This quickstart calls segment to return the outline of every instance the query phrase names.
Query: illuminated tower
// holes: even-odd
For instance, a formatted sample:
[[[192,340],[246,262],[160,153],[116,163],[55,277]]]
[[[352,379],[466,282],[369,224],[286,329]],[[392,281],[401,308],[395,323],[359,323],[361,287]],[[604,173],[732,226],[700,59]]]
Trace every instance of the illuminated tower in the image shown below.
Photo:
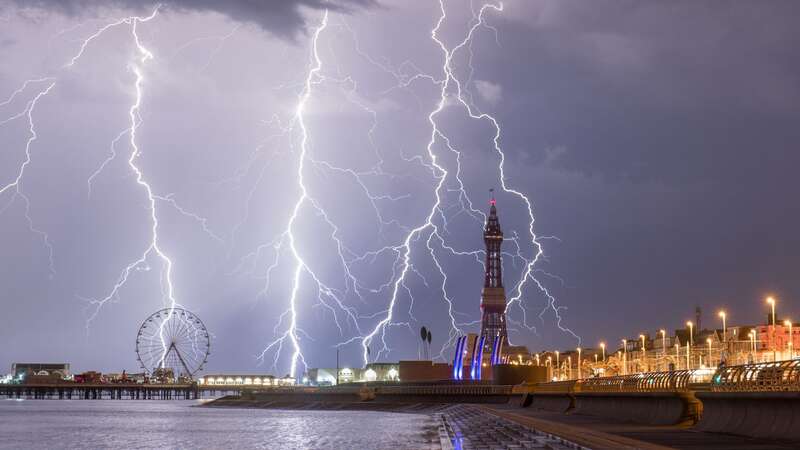
[[[503,347],[508,346],[505,311],[506,307],[506,297],[502,282],[502,266],[501,247],[503,239],[496,208],[496,201],[492,195],[490,211],[484,230],[484,240],[486,248],[485,277],[481,298],[482,322],[480,334],[487,337],[486,344],[490,345],[499,337]]]

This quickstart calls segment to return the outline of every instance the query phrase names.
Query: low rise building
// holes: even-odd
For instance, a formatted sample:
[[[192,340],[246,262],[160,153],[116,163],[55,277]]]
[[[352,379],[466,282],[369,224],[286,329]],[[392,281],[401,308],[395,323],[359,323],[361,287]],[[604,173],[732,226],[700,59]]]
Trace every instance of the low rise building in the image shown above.
[[[12,366],[12,382],[18,383],[35,384],[49,384],[62,382],[70,378],[69,364],[65,363],[14,363]]]
[[[29,375],[34,375],[45,376],[56,375],[64,378],[68,378],[70,374],[70,365],[67,363],[14,363],[12,366],[12,373],[14,378],[20,378]]]
[[[218,386],[222,387],[227,386],[262,386],[266,387],[279,386],[290,386],[295,384],[294,378],[288,376],[281,378],[266,374],[212,374],[200,377],[196,380],[199,385]]]
[[[451,378],[452,374],[452,365],[445,363],[438,363],[428,360],[401,360],[399,363],[399,381],[405,382],[438,381],[447,380]]]

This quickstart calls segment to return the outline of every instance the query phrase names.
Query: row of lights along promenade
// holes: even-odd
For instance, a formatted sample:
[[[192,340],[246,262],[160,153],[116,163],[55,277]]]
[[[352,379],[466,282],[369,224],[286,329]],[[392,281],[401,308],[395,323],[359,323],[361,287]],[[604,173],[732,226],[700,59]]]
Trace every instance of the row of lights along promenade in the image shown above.
[[[716,318],[722,328],[700,329],[701,315],[698,307],[695,321],[686,321],[685,328],[677,329],[670,336],[664,328],[658,330],[654,339],[643,332],[635,338],[621,338],[619,348],[611,351],[606,341],[599,342],[596,348],[577,348],[565,351],[543,351],[532,355],[526,362],[521,355],[511,364],[524,364],[548,367],[548,378],[553,381],[673,370],[698,369],[712,373],[717,366],[736,365],[795,359],[795,347],[800,344],[800,333],[789,319],[777,320],[776,311],[777,300],[771,296],[763,301],[769,309],[767,323],[758,325],[728,325],[729,311],[717,310]]]

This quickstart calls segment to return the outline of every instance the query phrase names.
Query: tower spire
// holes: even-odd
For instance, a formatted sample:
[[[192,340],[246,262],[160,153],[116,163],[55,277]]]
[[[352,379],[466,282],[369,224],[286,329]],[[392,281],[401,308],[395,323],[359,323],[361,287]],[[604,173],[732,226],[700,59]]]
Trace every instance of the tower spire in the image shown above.
[[[482,321],[481,334],[491,338],[492,343],[498,338],[504,347],[508,344],[505,315],[506,303],[505,293],[502,282],[502,258],[501,247],[503,240],[503,234],[500,226],[493,189],[491,191],[490,209],[486,222],[483,235],[486,248],[485,273],[484,282],[481,299]]]

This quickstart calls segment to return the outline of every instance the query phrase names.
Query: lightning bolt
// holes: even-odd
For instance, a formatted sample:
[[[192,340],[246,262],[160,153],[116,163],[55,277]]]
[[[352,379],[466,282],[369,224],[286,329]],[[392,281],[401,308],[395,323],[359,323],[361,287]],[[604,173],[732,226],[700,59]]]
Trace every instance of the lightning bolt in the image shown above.
[[[177,305],[172,278],[173,262],[161,248],[159,237],[159,222],[156,205],[159,198],[146,180],[142,171],[137,164],[137,160],[141,153],[137,140],[137,134],[142,121],[141,112],[144,79],[143,66],[155,56],[143,45],[137,31],[138,25],[149,21],[155,18],[160,8],[159,4],[148,17],[130,16],[104,26],[84,40],[76,56],[71,59],[67,66],[72,67],[84,53],[88,45],[110,28],[124,24],[130,25],[133,43],[139,56],[133,62],[131,69],[135,77],[134,86],[134,99],[128,110],[129,126],[112,141],[112,153],[88,179],[87,183],[90,189],[92,181],[115,156],[114,146],[124,135],[128,135],[128,144],[131,150],[126,163],[135,176],[136,183],[142,187],[147,199],[151,225],[151,236],[148,245],[139,258],[127,265],[122,271],[113,287],[105,297],[98,299],[89,299],[89,303],[94,308],[86,323],[87,331],[91,322],[96,318],[103,306],[111,300],[119,298],[119,294],[134,271],[150,271],[147,260],[152,256],[161,261],[162,267],[161,279],[163,296],[171,309]]]
[[[522,271],[512,290],[506,311],[521,311],[523,326],[536,331],[529,323],[523,297],[531,283],[547,298],[540,319],[548,311],[555,312],[558,328],[580,340],[578,336],[562,324],[561,307],[538,275],[556,277],[536,267],[545,257],[541,241],[550,237],[536,236],[533,202],[521,191],[508,184],[505,172],[506,155],[501,146],[501,126],[493,116],[476,108],[469,88],[473,77],[473,41],[478,30],[499,31],[486,22],[486,14],[503,12],[502,3],[487,3],[472,11],[474,17],[461,40],[449,47],[439,34],[448,17],[445,0],[439,0],[440,14],[429,34],[442,56],[440,74],[426,74],[409,60],[396,67],[384,59],[372,57],[362,50],[355,33],[343,19],[340,26],[352,35],[357,55],[395,79],[395,85],[381,94],[403,89],[417,96],[410,87],[415,83],[432,83],[440,94],[426,115],[430,129],[425,149],[412,156],[399,155],[405,163],[423,166],[433,179],[432,202],[425,209],[425,218],[411,227],[382,213],[381,203],[401,200],[409,196],[374,193],[369,178],[396,176],[386,171],[382,152],[375,139],[379,113],[358,95],[358,82],[335,66],[330,76],[320,53],[321,38],[331,26],[327,9],[311,34],[309,60],[302,83],[298,83],[297,101],[290,121],[284,123],[276,116],[266,124],[279,129],[255,150],[246,166],[231,180],[239,184],[260,158],[263,146],[275,138],[291,136],[291,152],[296,158],[296,178],[298,194],[284,229],[245,257],[234,272],[244,267],[244,261],[252,260],[254,269],[262,254],[274,254],[264,271],[264,286],[259,296],[267,295],[273,275],[286,257],[291,261],[291,286],[286,306],[273,329],[274,338],[257,357],[263,361],[271,354],[276,367],[284,347],[289,349],[290,375],[296,378],[299,366],[307,367],[300,343],[311,338],[300,326],[299,306],[305,282],[316,289],[316,305],[331,313],[335,324],[345,340],[336,345],[360,344],[364,364],[391,351],[386,332],[394,326],[412,330],[411,323],[396,317],[401,297],[409,300],[407,315],[414,322],[414,295],[409,281],[418,277],[428,289],[435,282],[420,273],[415,262],[417,248],[435,267],[436,291],[440,293],[449,317],[449,331],[438,357],[469,327],[477,323],[456,308],[443,256],[471,258],[482,266],[484,250],[460,248],[449,242],[448,221],[465,214],[481,227],[487,218],[469,197],[462,169],[463,154],[439,122],[445,109],[461,109],[472,121],[488,123],[493,128],[492,147],[498,157],[499,184],[503,191],[526,206],[527,230],[506,239],[514,246],[503,255]],[[107,156],[87,179],[87,195],[91,196],[93,183],[118,155],[118,148],[125,142],[129,148],[127,164],[147,200],[150,238],[138,256],[123,268],[110,290],[101,298],[86,299],[91,309],[86,330],[105,304],[118,299],[130,277],[157,264],[163,300],[172,310],[178,305],[173,280],[173,261],[162,248],[159,218],[165,205],[197,223],[208,236],[221,244],[225,241],[211,230],[206,219],[180,206],[173,195],[156,193],[138,163],[141,152],[137,137],[143,120],[141,113],[146,66],[155,56],[142,43],[136,27],[157,17],[160,5],[147,17],[129,16],[108,23],[83,40],[76,54],[63,66],[64,71],[76,66],[94,41],[113,28],[129,25],[136,54],[130,68],[135,78],[127,125],[111,142]],[[326,82],[339,87],[346,100],[372,118],[366,135],[378,162],[366,170],[351,169],[316,157],[311,150],[312,140],[306,114],[316,88]],[[345,245],[340,228],[307,183],[311,170],[352,178],[369,203],[382,238],[387,230],[400,232],[388,245],[359,253]],[[317,272],[301,251],[298,223],[310,212],[328,228],[343,272],[344,288],[333,287]],[[26,145],[26,158],[15,180],[0,190],[0,195],[8,191],[25,202],[25,213],[30,229],[42,236],[49,250],[52,270],[52,249],[47,234],[35,228],[29,214],[30,204],[22,189],[22,179],[31,159],[31,145],[37,137],[32,116],[37,102],[55,86],[56,78],[29,79],[0,106],[10,103],[32,86],[44,86],[23,110],[0,124],[27,116],[31,136]],[[387,278],[371,285],[357,278],[354,264],[371,264],[388,255],[392,262]],[[354,298],[366,303],[368,296],[383,296],[386,307],[375,313],[362,314],[348,302]],[[240,28],[238,24],[229,34],[204,38],[220,40],[202,70],[207,67],[226,41]],[[454,58],[466,52],[468,71],[464,80],[459,77]],[[257,170],[255,184],[247,191],[246,205],[250,204],[268,161]],[[229,256],[239,227],[249,219],[249,207],[232,231]],[[168,343],[164,342],[162,329],[162,341],[165,357]],[[354,331],[355,336],[348,338],[344,335]]]
[[[48,252],[49,269],[50,277],[55,276],[54,259],[54,251],[48,234],[35,226],[30,214],[30,200],[23,190],[23,179],[26,169],[32,162],[31,146],[38,137],[34,120],[34,112],[38,102],[52,90],[56,84],[55,78],[50,77],[26,80],[21,87],[14,91],[4,102],[0,103],[0,107],[10,104],[17,96],[21,94],[32,84],[45,84],[44,88],[38,91],[33,98],[26,105],[23,111],[0,122],[0,126],[23,116],[27,117],[29,136],[25,145],[25,158],[20,167],[14,180],[0,188],[0,199],[7,191],[12,193],[10,200],[0,209],[0,215],[18,198],[22,200],[24,217],[31,232],[40,236]]]
[[[558,307],[555,298],[548,289],[535,275],[534,267],[544,256],[543,247],[534,229],[535,219],[531,200],[522,192],[509,186],[506,179],[505,170],[505,164],[506,156],[500,145],[501,133],[501,128],[498,122],[492,115],[478,111],[466,100],[461,81],[452,73],[451,58],[447,61],[448,76],[452,77],[456,87],[456,98],[466,111],[471,119],[489,122],[494,130],[494,134],[492,139],[493,147],[500,159],[498,164],[499,178],[503,191],[519,198],[525,206],[529,220],[528,224],[529,242],[534,250],[534,257],[528,260],[522,275],[514,290],[515,292],[509,300],[506,311],[516,303],[525,315],[521,299],[527,282],[531,280],[546,298],[546,305],[540,314],[540,319],[548,309],[553,311],[557,319],[556,324],[560,330],[573,336],[580,346],[581,338],[570,329],[562,325],[562,318],[559,311],[564,307]],[[482,5],[475,17],[475,22],[468,32],[467,37],[452,50],[450,55],[466,45],[471,46],[473,34],[480,27],[485,27],[493,31],[497,41],[497,30],[485,23],[484,13],[489,9],[499,12],[503,11],[503,3],[487,3]],[[445,53],[446,47],[434,34],[434,38]],[[471,79],[473,70],[471,63],[472,50],[469,46],[470,56],[469,63]],[[442,14],[446,16],[444,2],[440,0]]]
[[[172,312],[179,305],[176,298],[173,277],[173,261],[162,248],[159,232],[159,215],[156,203],[161,202],[172,207],[180,214],[197,222],[210,237],[221,242],[222,238],[213,233],[207,226],[207,220],[181,207],[172,194],[158,195],[154,191],[137,162],[142,153],[137,140],[138,131],[142,123],[141,108],[144,94],[143,87],[145,80],[143,69],[146,63],[153,59],[154,55],[142,42],[138,33],[138,25],[154,20],[162,6],[158,4],[148,16],[128,16],[106,24],[84,39],[75,55],[62,68],[69,69],[75,66],[82,58],[92,42],[102,37],[107,31],[123,25],[130,26],[132,42],[138,56],[131,62],[131,70],[135,78],[133,85],[133,100],[128,109],[128,126],[111,141],[109,154],[87,179],[87,195],[91,197],[93,182],[118,155],[116,147],[127,135],[127,143],[130,150],[127,160],[128,167],[134,175],[136,183],[141,187],[147,200],[150,223],[150,240],[138,258],[126,265],[108,293],[101,298],[78,297],[87,302],[90,312],[86,321],[86,329],[88,334],[90,325],[107,303],[119,299],[121,291],[135,272],[147,272],[151,270],[148,261],[154,259],[159,261],[161,268],[159,278],[163,299]],[[164,321],[160,333],[165,356],[169,346],[163,338]]]
[[[471,60],[473,36],[482,27],[498,32],[484,21],[487,11],[502,12],[502,4],[486,3],[474,15],[474,20],[464,38],[453,47],[447,47],[438,34],[447,17],[444,0],[439,3],[441,13],[430,35],[444,57],[440,77],[424,73],[411,62],[405,62],[398,67],[372,57],[362,50],[353,30],[343,20],[342,25],[354,38],[356,52],[371,64],[393,77],[398,84],[384,93],[397,89],[408,89],[412,83],[425,80],[438,86],[440,94],[434,109],[428,113],[430,132],[424,157],[403,158],[407,162],[419,162],[429,169],[436,182],[433,191],[434,200],[424,220],[413,228],[394,223],[404,232],[404,237],[399,243],[357,255],[353,254],[338,238],[338,228],[311,195],[305,183],[304,170],[307,163],[327,171],[347,174],[357,181],[371,203],[380,227],[392,224],[383,218],[377,203],[382,197],[371,193],[361,178],[367,175],[387,175],[381,169],[359,172],[314,159],[308,150],[309,132],[303,116],[315,86],[329,81],[350,84],[349,94],[356,92],[356,82],[348,76],[333,79],[322,74],[322,61],[319,54],[320,36],[328,26],[328,12],[312,36],[311,62],[297,106],[294,123],[301,133],[297,179],[301,194],[298,199],[283,235],[261,248],[273,248],[276,255],[267,272],[267,280],[279,263],[280,253],[287,246],[294,262],[292,286],[288,309],[280,315],[278,328],[285,323],[285,330],[265,348],[259,357],[264,358],[269,351],[275,350],[273,364],[277,364],[279,354],[285,343],[292,346],[291,375],[296,375],[298,362],[305,363],[300,344],[300,333],[305,334],[298,326],[298,292],[303,274],[309,275],[316,286],[319,300],[325,297],[336,299],[335,305],[325,305],[336,315],[336,309],[346,311],[351,319],[354,310],[346,306],[339,295],[320,280],[297,250],[294,230],[301,208],[307,205],[317,212],[333,230],[331,236],[337,244],[343,268],[359,296],[361,283],[351,274],[350,264],[370,260],[387,253],[396,256],[390,279],[370,292],[379,294],[387,290],[388,304],[384,310],[370,315],[358,315],[358,319],[378,319],[368,332],[340,342],[337,346],[360,342],[364,364],[390,351],[386,333],[390,327],[397,326],[411,328],[409,322],[395,322],[395,311],[401,294],[407,295],[410,301],[408,315],[413,320],[414,295],[407,283],[410,273],[418,275],[428,287],[428,281],[415,268],[412,255],[415,243],[422,242],[442,281],[438,289],[446,304],[450,322],[450,332],[439,356],[463,333],[463,327],[474,325],[477,321],[465,322],[460,320],[452,297],[448,291],[448,274],[440,259],[440,253],[474,258],[482,266],[483,250],[458,250],[446,241],[448,221],[459,214],[467,214],[482,226],[487,217],[475,207],[466,190],[462,175],[462,155],[439,125],[439,117],[446,108],[456,106],[463,108],[471,120],[490,122],[495,131],[492,140],[494,149],[499,156],[498,170],[503,191],[519,198],[525,206],[529,220],[527,243],[535,252],[534,258],[525,257],[520,244],[522,240],[516,233],[508,240],[513,242],[516,251],[503,253],[516,265],[516,261],[523,261],[522,273],[507,307],[519,306],[523,314],[523,323],[529,328],[522,297],[528,282],[533,282],[547,298],[547,309],[553,310],[558,318],[557,326],[566,332],[576,335],[562,325],[556,299],[535,276],[543,271],[533,268],[544,256],[540,241],[534,230],[533,204],[525,194],[507,185],[505,171],[505,154],[500,145],[500,124],[491,115],[477,111],[466,98],[471,96],[455,72],[453,59],[461,50],[469,51],[470,80],[473,72]],[[381,164],[383,160],[372,136],[378,122],[374,111],[348,94],[347,99],[374,117],[367,135]],[[440,162],[439,147],[455,156],[455,168],[449,169]],[[455,192],[455,212],[445,204],[445,196]],[[377,341],[380,346],[374,354],[369,348]],[[358,328],[358,320],[352,319],[353,324]]]
[[[158,196],[147,181],[137,161],[141,153],[137,140],[137,134],[142,121],[141,112],[144,78],[143,66],[155,56],[144,46],[137,31],[140,24],[148,22],[156,17],[161,6],[157,5],[149,16],[134,16],[124,17],[104,25],[82,41],[78,50],[60,70],[68,70],[74,67],[83,57],[90,45],[111,29],[124,25],[129,26],[134,46],[138,55],[130,66],[135,77],[133,102],[128,109],[129,125],[111,143],[109,155],[87,179],[88,195],[91,196],[92,182],[117,155],[116,146],[127,134],[130,151],[127,161],[128,166],[135,176],[136,183],[142,188],[148,200],[151,236],[148,245],[137,259],[126,266],[108,294],[100,299],[90,298],[86,299],[92,310],[86,322],[87,333],[91,323],[97,316],[104,305],[118,296],[134,271],[150,271],[147,261],[153,258],[161,262],[160,279],[162,294],[172,313],[177,304],[172,276],[173,262],[162,248],[159,235],[159,217],[155,203],[162,202],[173,207],[181,214],[198,222],[206,233],[218,240],[222,240],[209,230],[205,219],[180,207],[172,195]],[[24,215],[32,232],[41,235],[49,251],[50,271],[54,275],[53,250],[47,234],[35,227],[30,216],[30,201],[21,188],[26,169],[32,163],[31,146],[38,137],[33,117],[36,104],[57,85],[57,77],[44,77],[28,80],[7,99],[0,106],[4,106],[10,103],[31,85],[38,84],[46,85],[28,103],[24,111],[0,122],[0,126],[23,115],[28,117],[30,135],[25,148],[25,158],[14,181],[0,188],[0,196],[6,192],[13,192],[12,200],[3,209],[7,208],[14,199],[21,198],[24,204]],[[164,337],[164,321],[160,332],[165,357],[169,346]]]
[[[142,123],[141,109],[143,98],[143,87],[145,80],[143,69],[146,63],[154,58],[153,53],[143,45],[138,32],[139,24],[148,22],[156,17],[161,7],[157,5],[150,15],[144,17],[134,16],[124,18],[103,27],[84,41],[77,55],[68,63],[68,67],[74,65],[83,54],[91,41],[99,37],[108,29],[123,24],[130,25],[132,40],[139,56],[133,61],[131,69],[135,77],[134,86],[134,99],[128,110],[129,124],[112,142],[110,155],[87,180],[90,195],[93,179],[101,173],[108,163],[116,157],[115,145],[127,133],[130,151],[127,161],[128,166],[135,176],[135,181],[143,190],[147,199],[150,223],[150,241],[139,257],[124,268],[110,292],[102,299],[89,299],[89,304],[93,306],[93,312],[86,322],[87,330],[91,322],[99,313],[102,307],[111,300],[116,299],[134,271],[150,271],[148,260],[153,259],[160,261],[161,269],[159,277],[163,299],[168,306],[168,318],[172,317],[179,304],[176,298],[173,277],[173,261],[162,248],[159,233],[159,219],[157,202],[164,202],[170,205],[181,214],[198,222],[206,233],[216,240],[222,242],[221,238],[215,235],[207,226],[207,220],[182,208],[171,194],[163,196],[156,194],[137,162],[142,153],[137,140],[138,131]],[[170,320],[163,320],[160,325],[159,333],[162,349],[162,355],[159,365],[164,368],[170,344],[164,334],[166,325]],[[196,326],[188,321],[187,326],[197,332]]]
[[[535,253],[534,258],[525,258],[522,254],[516,237],[517,256],[525,261],[523,272],[507,305],[507,309],[516,304],[526,314],[521,300],[528,280],[532,281],[547,299],[547,304],[540,317],[549,309],[556,315],[558,328],[576,338],[580,345],[580,337],[570,329],[562,325],[562,318],[555,298],[546,287],[535,275],[534,267],[544,255],[542,246],[534,230],[535,220],[532,203],[524,193],[509,186],[506,180],[505,169],[506,156],[500,145],[501,128],[497,120],[489,114],[477,111],[467,99],[460,79],[455,73],[453,62],[454,55],[466,47],[469,52],[469,77],[472,78],[472,45],[474,33],[483,26],[493,31],[497,40],[497,30],[485,23],[485,13],[490,10],[503,12],[503,3],[484,3],[473,17],[474,21],[462,41],[450,48],[440,39],[439,32],[447,17],[444,0],[439,0],[441,14],[435,26],[431,31],[431,37],[442,51],[444,80],[437,83],[441,86],[439,103],[428,117],[432,130],[427,149],[430,163],[437,172],[439,180],[435,190],[436,199],[425,222],[410,232],[402,246],[403,259],[401,272],[394,285],[387,314],[362,341],[364,362],[369,363],[368,347],[380,332],[383,349],[388,349],[385,340],[386,325],[390,324],[399,289],[403,284],[411,263],[411,241],[419,234],[428,233],[426,247],[442,279],[441,293],[448,306],[448,311],[451,321],[450,338],[445,343],[439,356],[452,344],[454,336],[461,333],[459,326],[455,318],[453,302],[446,289],[447,275],[436,255],[432,242],[436,240],[441,248],[455,255],[470,255],[478,258],[480,251],[458,251],[446,244],[434,219],[438,214],[442,220],[442,226],[446,228],[447,221],[443,211],[441,191],[448,176],[448,171],[438,163],[433,147],[440,140],[448,150],[456,154],[456,168],[454,176],[458,186],[458,197],[462,210],[474,218],[486,219],[484,215],[475,209],[466,192],[461,176],[461,153],[451,145],[450,139],[440,129],[436,119],[445,108],[449,99],[454,98],[472,120],[488,121],[494,129],[492,141],[494,149],[500,158],[498,166],[500,183],[503,191],[519,198],[525,205],[528,217],[529,242]],[[416,75],[410,79],[423,78],[434,79],[430,76]],[[454,96],[450,90],[455,89]]]
[[[314,30],[311,49],[312,63],[305,79],[304,87],[299,97],[294,117],[294,122],[300,130],[300,149],[298,157],[297,178],[301,194],[295,204],[283,235],[288,241],[289,249],[295,264],[288,310],[281,315],[279,325],[287,314],[289,323],[287,329],[279,338],[267,345],[260,355],[261,359],[272,349],[277,347],[276,361],[284,342],[288,339],[291,343],[292,349],[290,364],[290,377],[296,377],[298,360],[306,366],[305,359],[300,348],[299,337],[297,306],[297,298],[303,273],[307,273],[313,277],[319,286],[323,284],[308,267],[297,248],[293,229],[302,208],[310,199],[304,178],[308,147],[308,132],[305,122],[304,112],[312,93],[313,86],[320,82],[319,74],[322,68],[322,61],[319,54],[318,44],[320,36],[327,26],[328,22],[328,11],[325,10],[320,25]]]

